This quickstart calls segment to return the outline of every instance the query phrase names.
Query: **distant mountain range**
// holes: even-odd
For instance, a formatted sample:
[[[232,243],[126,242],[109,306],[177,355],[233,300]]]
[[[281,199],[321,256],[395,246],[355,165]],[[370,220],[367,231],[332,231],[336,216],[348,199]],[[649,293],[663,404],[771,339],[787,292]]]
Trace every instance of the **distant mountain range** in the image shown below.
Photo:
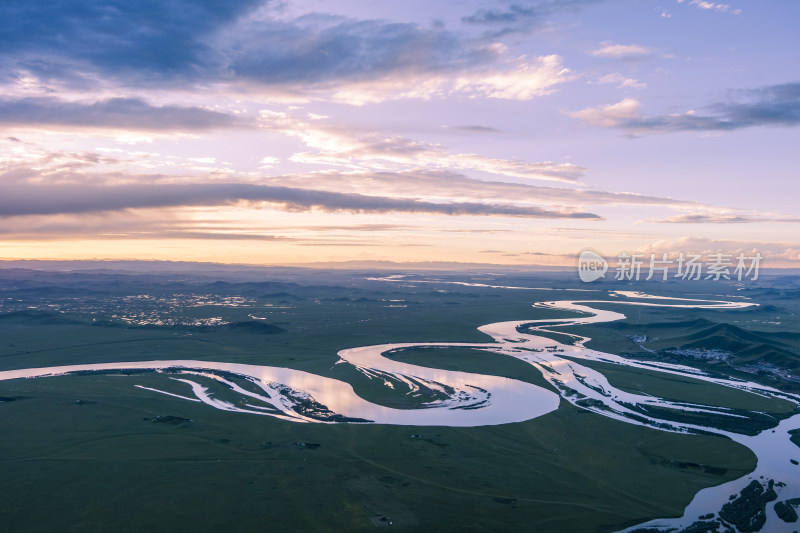
[[[387,270],[486,270],[484,269],[511,271],[552,271],[557,272],[572,271],[575,267],[563,266],[520,265],[503,265],[488,263],[450,262],[438,261],[416,262],[399,262],[375,260],[332,262],[321,262],[287,265],[262,265],[175,261],[166,261],[74,260],[0,260],[0,269],[23,269],[57,271],[106,271],[110,273],[131,272],[144,273],[194,272],[208,274],[215,272],[256,271],[305,268],[318,269]]]
[[[26,260],[0,260],[0,270],[20,269],[71,272],[85,271],[115,273],[177,273],[182,272],[212,275],[216,273],[273,272],[302,269],[369,270],[390,271],[482,271],[487,270],[509,272],[574,272],[577,266],[537,265],[516,265],[446,261],[400,262],[377,260],[360,260],[333,262],[319,262],[284,265],[229,264],[206,262],[134,260]],[[760,272],[764,275],[800,275],[800,268],[762,268]],[[606,275],[607,282],[613,279],[613,271]]]

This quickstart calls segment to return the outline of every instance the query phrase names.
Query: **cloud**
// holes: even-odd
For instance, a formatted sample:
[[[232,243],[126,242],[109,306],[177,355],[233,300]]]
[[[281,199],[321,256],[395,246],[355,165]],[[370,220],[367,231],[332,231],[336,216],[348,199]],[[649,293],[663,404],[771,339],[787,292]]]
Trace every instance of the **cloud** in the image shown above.
[[[146,83],[198,77],[209,70],[215,69],[220,58],[210,43],[210,38],[260,4],[258,0],[234,2],[180,0],[131,2],[123,0],[51,0],[44,6],[21,0],[8,0],[0,3],[0,18],[15,24],[5,24],[0,32],[0,54],[7,63],[49,82],[57,78],[74,83],[80,78],[88,82],[94,73]]]
[[[510,60],[503,58],[504,47],[493,45],[493,49],[499,50],[498,59],[490,66],[484,64],[454,72],[448,71],[402,72],[367,81],[341,84],[331,94],[335,101],[356,105],[400,99],[421,99],[440,98],[457,95],[508,100],[527,100],[552,93],[555,86],[574,79],[569,69],[563,66],[563,59],[556,55],[543,56],[530,59],[524,56]],[[312,89],[305,92],[312,97],[321,91]],[[322,86],[324,92],[328,87]]]
[[[688,4],[703,10],[711,10],[719,12],[724,12],[731,13],[736,15],[741,14],[742,10],[733,8],[728,4],[711,2],[704,0],[691,0]],[[678,0],[678,3],[683,3],[685,0]]]
[[[499,99],[526,100],[551,93],[554,86],[572,79],[569,69],[563,67],[562,58],[556,55],[540,56],[532,60],[527,60],[524,56],[518,60],[511,70],[503,71],[487,71],[461,75],[457,77],[453,88],[454,92]]]
[[[631,45],[616,44],[605,42],[602,47],[590,52],[590,55],[597,57],[628,60],[635,59],[643,59],[652,56],[656,51],[640,45],[631,44]]]
[[[197,107],[186,107],[170,105],[154,106],[142,100],[133,98],[115,98],[91,102],[75,101],[67,101],[50,97],[31,97],[16,100],[0,99],[0,124],[23,126],[55,126],[79,128],[96,128],[153,131],[199,131],[245,125],[234,117],[226,114]]]
[[[490,28],[483,37],[493,39],[515,33],[528,33],[536,29],[542,28],[551,24],[553,15],[563,12],[578,12],[583,6],[597,3],[602,0],[550,0],[539,2],[533,5],[514,3],[506,7],[482,8],[470,15],[462,17],[461,21],[465,24]]]
[[[775,125],[792,126],[800,124],[800,83],[790,83],[763,87],[757,89],[734,92],[734,96],[738,97],[742,101],[716,104],[711,108],[719,113],[717,121],[723,129],[763,125]]]
[[[639,89],[646,88],[647,84],[632,78],[627,78],[619,73],[613,73],[602,76],[595,83],[602,84],[616,84],[618,88],[632,88]]]
[[[451,129],[464,131],[479,133],[498,133],[502,131],[493,127],[478,125],[465,125],[463,126],[453,126],[448,128]]]
[[[240,222],[233,223],[216,219],[203,221],[193,216],[189,218],[170,222],[171,227],[178,228],[182,230],[189,229],[196,231],[217,232],[221,231],[234,232],[246,232],[251,231],[281,233],[288,235],[328,233],[333,232],[344,234],[349,234],[365,232],[373,234],[378,232],[387,233],[406,233],[410,230],[419,229],[419,226],[383,223],[364,223],[341,225],[278,225],[274,224],[265,226],[255,225],[251,222],[244,223]]]
[[[800,261],[800,246],[796,243],[760,242],[719,239],[712,239],[701,237],[684,237],[677,239],[664,239],[639,247],[635,252],[647,254],[655,253],[659,258],[663,253],[667,253],[669,257],[676,257],[681,253],[689,253],[700,254],[703,258],[707,258],[713,254],[719,253],[732,255],[735,266],[737,256],[742,253],[746,257],[753,257],[758,251],[764,258],[759,267],[766,268],[785,266],[796,266]]]
[[[389,234],[396,238],[401,238],[416,227],[387,224],[359,224],[332,226],[261,226],[216,220],[211,223],[203,223],[194,217],[178,218],[174,209],[153,210],[149,209],[133,210],[115,212],[20,216],[5,218],[0,226],[0,235],[4,241],[15,240],[49,240],[102,239],[112,240],[125,239],[165,239],[240,240],[278,241],[296,244],[335,244],[344,242],[358,244],[354,239],[361,237],[374,238],[377,232],[382,238]],[[379,240],[376,245],[383,245]]]
[[[396,171],[413,168],[474,170],[503,176],[551,181],[576,182],[586,170],[574,164],[559,164],[551,162],[530,162],[514,159],[501,159],[475,154],[450,154],[444,147],[403,137],[381,135],[375,132],[352,130],[323,123],[287,113],[262,110],[260,124],[264,128],[298,138],[307,146],[316,151],[295,153],[291,161],[314,164],[334,165],[355,170]]]
[[[421,196],[439,201],[454,199],[461,201],[476,201],[523,202],[559,206],[570,205],[656,205],[676,208],[697,205],[693,203],[669,198],[649,196],[630,193],[601,191],[482,180],[472,178],[453,172],[415,170],[402,172],[351,172],[343,173],[329,172],[265,178],[265,181],[292,186],[343,192],[376,194],[404,198],[417,198]]]
[[[752,218],[740,215],[715,215],[693,214],[684,214],[670,217],[663,219],[650,219],[645,222],[668,223],[672,224],[677,223],[737,223],[754,222]]]
[[[532,205],[498,204],[482,202],[437,202],[413,199],[339,192],[273,185],[261,185],[245,183],[129,184],[119,185],[102,185],[91,179],[81,180],[79,175],[72,179],[79,184],[65,183],[48,179],[47,185],[31,185],[28,175],[21,178],[13,173],[1,177],[13,183],[0,198],[0,217],[89,213],[134,209],[191,206],[222,206],[244,203],[252,207],[265,207],[293,212],[317,210],[327,212],[376,213],[403,212],[460,216],[465,215],[552,218],[600,219],[599,215],[567,208],[548,209]]]
[[[0,200],[0,216],[11,217],[129,211],[133,209],[167,210],[188,206],[202,207],[237,206],[249,209],[263,208],[276,210],[369,213],[401,212],[452,215],[501,216],[548,218],[600,219],[589,206],[612,205],[654,205],[676,209],[694,209],[702,206],[693,202],[634,194],[482,180],[454,172],[417,169],[402,171],[331,171],[275,176],[238,175],[234,172],[182,174],[141,174],[140,158],[124,151],[104,153],[80,152],[50,152],[32,146],[19,153],[19,143],[7,141],[8,150],[0,164],[0,188],[5,191]],[[406,150],[413,153],[416,148],[412,143]]]
[[[678,224],[693,223],[691,224],[707,223],[722,224],[739,223],[770,223],[775,222],[800,223],[800,217],[772,217],[759,215],[755,216],[751,215],[723,214],[714,215],[712,214],[685,214],[670,217],[663,219],[649,219],[644,222]]]
[[[601,218],[591,213],[546,210],[538,207],[460,202],[439,203],[315,190],[233,183],[229,184],[203,184],[183,185],[88,187],[58,186],[39,191],[18,189],[0,199],[0,216],[7,216],[79,213],[137,208],[229,205],[240,201],[251,202],[265,202],[280,210],[295,211],[319,210],[330,212],[378,213],[399,212],[456,215],[488,215],[539,218],[564,218],[597,219]]]
[[[291,19],[277,18],[266,0],[234,2],[180,0],[133,2],[118,0],[52,0],[46,10],[23,0],[0,1],[0,19],[15,21],[0,30],[0,80],[23,94],[43,94],[65,89],[81,91],[118,86],[128,90],[152,87],[185,89],[187,85],[200,89],[214,85],[270,96],[302,100],[324,97],[347,103],[361,104],[391,99],[444,97],[455,94],[506,99],[528,99],[551,92],[554,86],[571,78],[557,55],[533,58],[511,57],[502,45],[484,42],[437,26],[349,18],[315,13]]]
[[[0,185],[11,194],[26,187],[45,185],[49,187],[66,186],[108,187],[121,185],[154,186],[181,184],[195,184],[199,187],[224,181],[239,181],[268,187],[287,188],[412,200],[421,200],[439,204],[451,202],[543,205],[560,210],[569,205],[579,212],[586,205],[653,205],[684,209],[696,209],[703,206],[695,202],[632,193],[537,185],[479,179],[450,170],[429,170],[423,167],[399,171],[326,171],[287,175],[259,176],[248,174],[238,177],[235,172],[204,172],[200,175],[160,174],[140,174],[138,168],[147,168],[136,155],[122,151],[106,153],[82,152],[51,152],[33,147],[23,152],[6,152],[5,160],[0,162]],[[145,164],[150,154],[143,154]],[[413,153],[414,145],[406,148]],[[16,148],[14,142],[9,149]]]
[[[267,85],[298,84],[317,84],[333,81],[362,81],[384,77],[391,73],[419,74],[425,72],[454,71],[496,59],[496,50],[483,46],[465,47],[457,35],[439,28],[426,28],[410,23],[396,23],[374,20],[355,20],[322,15],[311,15],[291,21],[259,20],[242,24],[238,29],[229,66],[235,77]]]
[[[708,114],[700,114],[695,111],[666,115],[643,115],[641,103],[637,99],[628,98],[614,104],[588,108],[567,114],[593,125],[603,127],[615,127],[624,129],[633,135],[687,131],[728,131],[757,126],[800,126],[800,83],[785,84],[768,86],[756,89],[733,91],[734,100],[707,105]]]
[[[627,124],[631,124],[635,121],[640,119],[642,115],[641,110],[641,104],[638,100],[631,98],[626,98],[616,103],[595,107],[586,108],[582,110],[566,113],[571,117],[579,119],[593,126],[606,127],[621,127]]]
[[[545,264],[557,265],[560,264],[573,264],[575,260],[575,254],[555,254],[540,252],[505,252],[494,250],[484,250],[479,253],[489,253],[498,254],[504,257],[515,257],[534,256],[540,259],[545,259]],[[565,260],[567,262],[561,262]]]
[[[638,240],[643,238],[652,237],[653,233],[637,232],[627,232],[616,229],[602,229],[595,227],[581,227],[577,228],[559,227],[555,227],[546,229],[548,234],[554,233],[558,235],[560,239],[574,239],[586,241],[587,237],[594,236],[602,238],[616,237],[622,239],[634,239]]]

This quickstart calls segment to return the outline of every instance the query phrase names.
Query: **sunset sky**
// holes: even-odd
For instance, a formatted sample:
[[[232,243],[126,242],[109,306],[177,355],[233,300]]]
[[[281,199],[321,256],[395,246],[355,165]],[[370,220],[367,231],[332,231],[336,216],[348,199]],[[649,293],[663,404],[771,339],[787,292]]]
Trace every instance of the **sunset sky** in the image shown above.
[[[264,264],[296,264],[325,261],[448,261],[529,265],[570,265],[585,247],[613,256],[621,252],[762,252],[765,267],[800,266],[800,31],[800,2],[791,0],[710,2],[698,0],[382,1],[66,0],[0,2],[0,161],[0,259],[149,259]]]

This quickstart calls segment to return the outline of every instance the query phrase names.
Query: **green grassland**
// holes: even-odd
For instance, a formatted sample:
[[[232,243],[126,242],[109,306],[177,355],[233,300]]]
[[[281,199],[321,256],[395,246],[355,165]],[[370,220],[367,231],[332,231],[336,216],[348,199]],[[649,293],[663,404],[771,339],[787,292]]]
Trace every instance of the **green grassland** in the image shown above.
[[[585,346],[601,351],[610,352],[637,359],[661,361],[694,366],[710,373],[758,382],[790,392],[800,392],[800,309],[794,310],[767,305],[739,310],[698,310],[688,318],[684,312],[672,309],[629,309],[602,303],[601,307],[624,312],[628,316],[625,320],[604,324],[580,326],[568,330],[592,338]],[[646,337],[643,343],[636,341]]]
[[[678,515],[699,489],[736,478],[755,468],[752,452],[722,437],[675,435],[604,418],[562,402],[559,410],[528,422],[475,428],[304,424],[229,412],[135,388],[134,384],[186,393],[162,374],[146,373],[134,375],[80,375],[0,382],[0,414],[0,460],[5,490],[0,501],[0,522],[7,531],[237,531],[271,529],[282,531],[372,531],[388,523],[402,531],[499,531],[511,528],[547,532],[605,532],[649,518]],[[102,277],[0,284],[5,301],[36,308],[27,314],[7,303],[0,315],[0,369],[136,360],[195,359],[291,367],[348,381],[366,399],[398,408],[413,408],[416,403],[345,365],[336,365],[338,349],[391,342],[491,341],[475,328],[490,322],[570,316],[529,306],[534,301],[576,297],[571,293],[366,282],[344,275],[306,284],[210,283],[168,280],[115,278],[104,286]],[[252,296],[250,307],[198,306],[163,310],[166,315],[195,319],[223,316],[229,322],[249,322],[253,313],[281,330],[184,326],[132,327],[113,317],[126,310],[116,297],[134,294],[167,295],[172,293]],[[631,369],[603,368],[613,385],[667,397],[786,414],[786,403]],[[548,387],[536,370],[514,358],[477,350],[420,348],[393,353],[395,359],[419,365],[504,376]],[[390,300],[402,300],[407,307],[388,307]],[[512,279],[510,285],[525,285],[525,279]],[[81,295],[91,290],[91,302]]]
[[[132,383],[159,387],[163,375],[70,376],[2,383],[2,395],[19,399],[2,405],[5,438],[0,443],[6,491],[0,505],[0,515],[8,530],[49,531],[58,523],[67,531],[215,530],[243,530],[277,523],[285,531],[370,531],[375,527],[370,518],[387,515],[398,530],[499,530],[512,524],[535,524],[538,531],[595,531],[600,527],[658,515],[676,514],[697,489],[740,476],[755,465],[749,451],[721,438],[668,434],[592,416],[565,403],[558,411],[527,423],[477,428],[299,424],[250,415],[219,412],[204,405],[163,397],[132,387]],[[162,415],[188,420],[176,424],[153,421]],[[320,444],[314,450],[296,443]]]
[[[611,385],[628,392],[649,395],[670,400],[703,404],[734,409],[759,411],[783,418],[795,412],[794,406],[791,402],[776,398],[766,397],[684,376],[600,362],[574,359],[576,363],[599,371],[606,377]]]

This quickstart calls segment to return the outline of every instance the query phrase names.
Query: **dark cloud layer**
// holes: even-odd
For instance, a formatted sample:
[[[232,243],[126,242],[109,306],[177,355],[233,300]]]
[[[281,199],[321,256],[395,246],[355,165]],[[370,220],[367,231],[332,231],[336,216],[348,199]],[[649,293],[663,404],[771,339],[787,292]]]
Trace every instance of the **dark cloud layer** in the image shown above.
[[[603,0],[546,0],[537,2],[524,2],[514,3],[501,7],[483,8],[468,16],[462,17],[462,22],[472,25],[476,25],[491,28],[486,32],[486,36],[494,38],[513,33],[526,33],[547,24],[552,15],[564,11],[576,11],[586,5],[596,3]]]
[[[589,190],[474,179],[459,173],[446,171],[408,171],[404,172],[372,172],[326,173],[323,180],[316,182],[316,187],[343,192],[353,192],[367,190],[376,190],[385,195],[407,197],[423,194],[443,198],[459,198],[487,201],[501,201],[511,199],[530,202],[543,202],[556,205],[639,205],[682,206],[695,203],[683,200],[653,196],[597,190]],[[312,179],[309,175],[273,177],[282,184],[302,187]]]
[[[779,84],[756,89],[732,92],[733,100],[714,104],[708,106],[709,114],[658,115],[637,117],[622,121],[619,125],[635,133],[690,131],[727,131],[759,126],[800,126],[800,83]]]
[[[487,215],[536,218],[557,218],[600,219],[597,215],[586,212],[564,212],[529,206],[464,202],[437,203],[417,200],[293,188],[235,183],[200,183],[191,185],[123,186],[81,186],[59,185],[44,187],[21,185],[10,187],[0,199],[0,216],[44,215],[86,213],[141,208],[158,208],[201,205],[212,206],[226,205],[241,202],[267,202],[280,209],[291,211],[305,211],[314,209],[329,212],[379,213],[402,212],[453,215]]]
[[[52,75],[58,75],[64,65],[81,64],[107,74],[135,73],[139,76],[154,76],[159,80],[179,74],[195,75],[212,67],[217,56],[208,43],[208,38],[259,4],[260,0],[246,0],[231,2],[224,0],[144,0],[133,2],[126,0],[45,0],[33,2],[26,0],[4,0],[0,5],[0,18],[7,22],[0,26],[0,48],[3,56],[11,57],[46,80]]]
[[[390,23],[373,20],[354,21],[327,17],[306,17],[291,23],[260,23],[244,29],[244,37],[238,44],[230,67],[237,77],[268,84],[311,83],[323,83],[335,80],[362,80],[378,78],[395,72],[416,73],[450,71],[490,62],[497,54],[482,48],[469,48],[453,33],[437,28],[425,28],[410,23]]]
[[[742,91],[736,94],[743,97],[743,101],[739,102],[720,104],[715,107],[721,115],[721,121],[724,126],[734,128],[761,125],[769,125],[792,126],[800,124],[800,83],[779,84],[748,91]]]
[[[478,125],[467,125],[463,126],[454,126],[449,129],[480,133],[498,133],[502,131],[493,127]]]
[[[784,223],[800,223],[800,217],[773,217],[767,216],[724,214],[686,214],[669,217],[664,219],[646,220],[650,222],[676,224],[702,224],[706,223],[715,224],[761,223],[783,222]]]
[[[235,126],[238,122],[232,116],[202,108],[174,106],[153,106],[142,100],[130,98],[116,98],[89,103],[64,101],[56,98],[40,97],[14,100],[0,100],[0,124],[23,125],[38,125],[110,128],[132,130],[166,131],[183,130],[203,130]]]
[[[292,20],[280,20],[261,17],[255,22],[245,19],[255,8],[270,4],[269,0],[250,0],[231,2],[220,0],[148,0],[133,2],[118,0],[46,0],[39,2],[24,0],[6,0],[0,3],[0,19],[14,23],[0,25],[0,65],[6,73],[6,81],[26,71],[32,73],[45,84],[62,83],[74,88],[84,89],[91,86],[96,77],[136,86],[166,86],[190,82],[201,84],[236,80],[273,86],[290,85],[294,83],[325,84],[340,80],[370,80],[392,73],[421,73],[449,71],[490,64],[498,52],[479,44],[469,43],[460,36],[441,27],[427,27],[411,23],[395,23],[376,20],[356,20],[325,15],[309,15]]]

